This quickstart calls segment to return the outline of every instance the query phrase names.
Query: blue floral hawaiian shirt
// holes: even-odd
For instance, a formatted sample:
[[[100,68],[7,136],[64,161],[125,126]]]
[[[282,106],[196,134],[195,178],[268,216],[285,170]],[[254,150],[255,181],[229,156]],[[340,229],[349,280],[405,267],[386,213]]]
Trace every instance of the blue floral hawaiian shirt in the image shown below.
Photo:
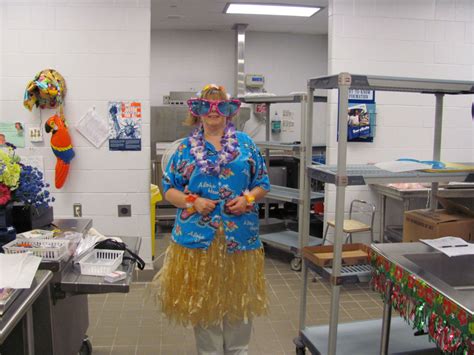
[[[208,249],[220,225],[224,227],[227,244],[227,251],[231,253],[235,251],[253,250],[262,246],[259,237],[259,224],[258,207],[256,203],[253,210],[238,216],[228,213],[225,207],[226,202],[244,193],[246,189],[251,190],[257,186],[265,190],[271,190],[265,162],[256,145],[247,134],[237,131],[236,135],[238,143],[237,155],[232,161],[222,167],[219,175],[213,175],[203,174],[197,166],[194,158],[190,152],[191,145],[188,138],[183,140],[169,162],[163,177],[163,184],[164,194],[168,189],[173,188],[184,191],[187,186],[188,191],[201,197],[219,201],[214,210],[208,216],[203,216],[195,211],[190,212],[186,209],[178,209],[175,223],[172,233],[172,240],[185,247]],[[217,151],[212,144],[205,142],[208,159],[215,163],[217,157]]]

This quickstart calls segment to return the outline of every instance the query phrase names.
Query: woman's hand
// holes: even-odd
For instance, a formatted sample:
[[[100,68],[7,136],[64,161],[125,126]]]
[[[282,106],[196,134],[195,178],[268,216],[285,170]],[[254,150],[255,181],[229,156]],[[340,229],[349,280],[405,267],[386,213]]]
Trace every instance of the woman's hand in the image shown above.
[[[198,213],[204,216],[205,216],[211,213],[215,208],[218,201],[216,201],[200,197],[198,197],[194,202],[194,207]]]
[[[247,204],[247,199],[243,196],[239,196],[235,198],[226,203],[226,206],[231,213],[235,215],[240,215],[249,211],[253,208]]]

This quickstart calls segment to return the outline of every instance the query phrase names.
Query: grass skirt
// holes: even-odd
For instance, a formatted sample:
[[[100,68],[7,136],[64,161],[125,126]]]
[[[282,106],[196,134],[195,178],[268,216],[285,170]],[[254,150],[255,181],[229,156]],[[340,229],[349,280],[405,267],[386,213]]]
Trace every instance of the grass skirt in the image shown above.
[[[262,248],[256,250],[227,253],[224,232],[218,231],[211,245],[207,250],[186,248],[172,242],[167,250],[163,267],[153,280],[151,284],[151,291],[162,311],[170,321],[185,326],[190,325],[194,326],[199,325],[203,327],[220,324],[225,316],[229,322],[244,321],[265,314],[267,310],[267,299],[264,272],[264,252]]]

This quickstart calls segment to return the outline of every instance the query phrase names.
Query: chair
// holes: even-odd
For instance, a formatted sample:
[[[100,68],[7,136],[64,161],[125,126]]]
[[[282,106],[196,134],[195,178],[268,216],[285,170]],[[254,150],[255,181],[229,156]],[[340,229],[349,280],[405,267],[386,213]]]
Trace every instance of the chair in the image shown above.
[[[350,203],[349,219],[344,219],[343,226],[343,231],[346,235],[345,244],[349,239],[352,244],[352,234],[357,233],[365,232],[370,231],[371,243],[374,243],[373,229],[375,213],[375,206],[371,203],[361,200],[355,199]],[[370,225],[364,223],[360,221],[352,219],[353,212],[370,213]],[[327,237],[328,230],[330,226],[335,228],[335,220],[328,220],[321,246],[325,244]]]

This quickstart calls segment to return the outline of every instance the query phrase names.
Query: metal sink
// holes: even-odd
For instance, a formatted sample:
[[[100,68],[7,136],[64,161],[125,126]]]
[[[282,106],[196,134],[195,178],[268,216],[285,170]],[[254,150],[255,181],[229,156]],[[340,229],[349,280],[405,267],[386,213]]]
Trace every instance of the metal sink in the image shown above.
[[[426,272],[435,276],[458,291],[470,291],[474,290],[474,255],[467,255],[463,256],[449,257],[444,254],[438,253],[417,253],[413,254],[404,254],[403,256]]]

